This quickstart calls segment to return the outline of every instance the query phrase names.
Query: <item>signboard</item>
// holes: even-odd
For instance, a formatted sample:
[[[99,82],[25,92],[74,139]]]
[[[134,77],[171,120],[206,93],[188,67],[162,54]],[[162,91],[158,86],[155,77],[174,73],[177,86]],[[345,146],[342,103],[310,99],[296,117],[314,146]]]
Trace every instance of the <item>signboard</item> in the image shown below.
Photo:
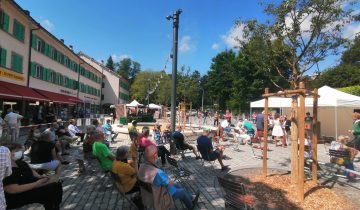
[[[23,75],[15,72],[13,72],[3,69],[0,69],[0,77],[3,77],[11,80],[24,81],[24,77],[22,76]]]
[[[88,126],[90,125],[90,119],[88,117],[85,122],[85,125]]]

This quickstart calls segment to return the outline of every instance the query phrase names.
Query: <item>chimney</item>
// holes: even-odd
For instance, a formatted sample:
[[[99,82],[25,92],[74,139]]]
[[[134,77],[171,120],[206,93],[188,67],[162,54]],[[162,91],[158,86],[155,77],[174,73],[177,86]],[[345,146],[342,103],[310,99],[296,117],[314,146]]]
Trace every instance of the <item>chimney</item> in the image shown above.
[[[24,13],[29,16],[30,16],[30,11],[28,10],[24,10]]]
[[[69,47],[73,52],[73,46],[71,45],[69,45]]]
[[[61,42],[64,43],[64,39],[60,39]]]
[[[104,60],[101,60],[102,65],[104,65]]]

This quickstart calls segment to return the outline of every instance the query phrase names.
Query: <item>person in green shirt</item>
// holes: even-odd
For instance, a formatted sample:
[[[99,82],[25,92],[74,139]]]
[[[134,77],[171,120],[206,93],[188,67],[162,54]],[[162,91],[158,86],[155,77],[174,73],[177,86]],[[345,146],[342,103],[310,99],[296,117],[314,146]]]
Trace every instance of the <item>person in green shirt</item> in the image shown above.
[[[99,132],[96,132],[94,135],[95,141],[92,146],[93,155],[98,159],[103,170],[108,171],[110,171],[112,167],[112,163],[115,159],[115,154],[114,156],[108,147],[104,142],[105,142],[105,139],[103,133]]]
[[[352,117],[354,122],[353,125],[352,130],[349,130],[349,132],[353,134],[354,138],[352,141],[347,144],[347,146],[353,147],[358,150],[360,150],[360,113],[354,112]]]

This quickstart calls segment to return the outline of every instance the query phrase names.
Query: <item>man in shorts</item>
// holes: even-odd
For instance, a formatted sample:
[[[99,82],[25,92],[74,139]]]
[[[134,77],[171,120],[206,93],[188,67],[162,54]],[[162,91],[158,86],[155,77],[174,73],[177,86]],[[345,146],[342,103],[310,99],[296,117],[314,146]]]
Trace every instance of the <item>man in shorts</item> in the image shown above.
[[[223,154],[224,148],[223,146],[219,146],[214,150],[211,139],[208,137],[210,129],[208,128],[204,128],[203,130],[203,134],[197,139],[197,143],[199,151],[200,152],[203,159],[209,161],[213,161],[217,159],[219,162],[221,166],[221,170],[225,170],[229,168],[223,164]]]
[[[200,157],[198,155],[196,147],[187,143],[184,139],[184,135],[181,133],[182,129],[180,125],[177,125],[176,127],[176,131],[172,134],[172,138],[174,139],[177,149],[184,150],[188,150],[186,149],[192,150],[195,155],[196,159],[200,159]]]

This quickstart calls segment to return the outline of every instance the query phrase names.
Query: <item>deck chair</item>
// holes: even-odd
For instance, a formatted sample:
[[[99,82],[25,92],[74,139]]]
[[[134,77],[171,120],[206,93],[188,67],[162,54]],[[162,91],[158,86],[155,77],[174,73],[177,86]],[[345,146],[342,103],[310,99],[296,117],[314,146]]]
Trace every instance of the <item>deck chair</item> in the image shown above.
[[[237,182],[230,181],[218,176],[217,178],[220,185],[224,190],[225,192],[224,201],[225,199],[225,209],[236,209],[253,210],[252,204],[245,203],[247,202],[242,199],[243,196],[247,195],[246,192],[244,184]]]
[[[209,162],[212,169],[214,170],[214,168],[215,160],[212,161],[210,160],[208,152],[204,155],[207,155],[204,157],[200,151],[199,146],[200,145],[197,145],[197,149],[199,152],[202,158],[201,159],[202,166],[205,166],[205,162]]]
[[[135,209],[139,209],[138,208],[135,203],[131,200],[131,197],[134,193],[128,194],[124,192],[121,186],[122,185],[116,184],[118,183],[122,182],[121,181],[120,177],[116,174],[111,171],[110,172],[111,176],[114,182],[114,186],[123,198],[129,202],[131,206],[135,208]],[[130,197],[128,197],[129,195]]]
[[[170,172],[174,177],[174,183],[177,179],[178,180],[183,184],[187,183],[184,181],[188,180],[193,173],[183,167],[180,167],[177,160],[168,156],[166,156],[167,161],[171,166],[169,170]]]

